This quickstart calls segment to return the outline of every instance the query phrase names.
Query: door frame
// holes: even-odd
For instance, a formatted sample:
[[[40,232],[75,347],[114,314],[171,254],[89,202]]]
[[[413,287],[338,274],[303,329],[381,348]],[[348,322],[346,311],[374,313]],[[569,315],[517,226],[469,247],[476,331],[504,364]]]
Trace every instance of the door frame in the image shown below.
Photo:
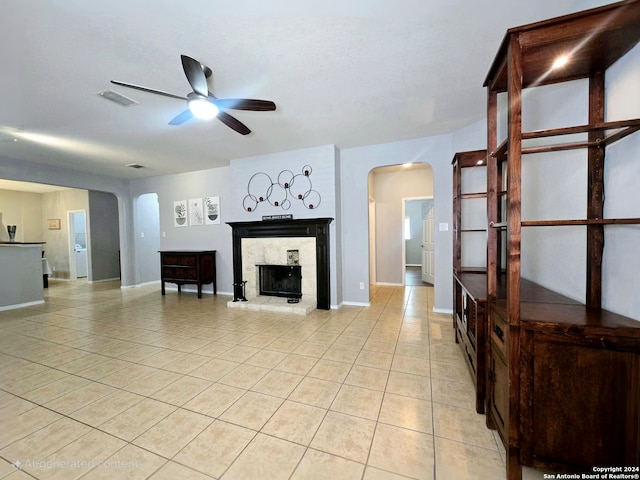
[[[402,205],[401,218],[403,226],[406,215],[406,202],[416,200],[432,200],[434,203],[434,210],[435,208],[435,199],[433,195],[429,196],[407,197],[402,197]],[[404,239],[404,228],[401,229],[402,241],[401,243],[402,247],[401,259],[402,261],[402,285],[406,287],[406,274],[405,276],[406,268],[406,243]],[[434,251],[436,246],[435,237],[434,235]],[[421,265],[421,272],[423,268],[424,270],[424,265]],[[421,231],[422,229],[422,220],[421,222]],[[434,277],[434,286],[435,284],[435,275]]]
[[[376,206],[375,199],[369,195],[368,213],[369,231],[369,285],[374,285],[377,283],[376,268],[376,219]]]
[[[88,217],[86,209],[79,209],[75,210],[67,210],[68,234],[69,264],[69,281],[77,281],[77,265],[75,251],[75,234],[74,215],[80,213],[84,213],[86,243],[87,259],[87,280],[91,279],[90,248],[88,221]]]

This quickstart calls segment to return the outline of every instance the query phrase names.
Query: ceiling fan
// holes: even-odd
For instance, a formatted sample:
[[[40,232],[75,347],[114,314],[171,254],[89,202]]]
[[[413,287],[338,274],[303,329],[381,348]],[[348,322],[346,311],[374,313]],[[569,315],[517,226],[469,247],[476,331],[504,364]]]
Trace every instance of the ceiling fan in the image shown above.
[[[212,74],[212,70],[189,56],[181,55],[182,66],[187,79],[193,91],[188,93],[186,97],[137,85],[111,80],[111,83],[122,86],[186,101],[189,108],[170,120],[169,125],[179,125],[195,116],[202,119],[210,119],[216,117],[223,123],[242,135],[246,135],[251,132],[249,128],[234,117],[227,113],[222,109],[228,109],[258,111],[272,111],[277,108],[273,101],[250,99],[218,99],[208,89],[207,80]]]

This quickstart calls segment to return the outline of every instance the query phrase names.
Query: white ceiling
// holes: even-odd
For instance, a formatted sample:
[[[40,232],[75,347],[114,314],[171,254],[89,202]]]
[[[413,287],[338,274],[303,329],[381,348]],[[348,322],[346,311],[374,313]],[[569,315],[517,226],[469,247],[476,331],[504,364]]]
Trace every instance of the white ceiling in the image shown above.
[[[596,0],[340,0],[191,0],[163,2],[156,0],[2,0],[0,20],[0,168],[3,158],[36,162],[123,178],[163,175],[227,165],[233,159],[328,144],[346,148],[445,134],[483,119],[485,112],[484,78],[506,29],[611,2]],[[180,126],[168,126],[168,121],[187,107],[182,101],[109,84],[114,79],[186,96],[190,90],[179,60],[184,53],[214,69],[208,88],[218,97],[271,99],[278,105],[275,112],[228,111],[253,131],[244,137],[217,121],[190,121]],[[139,102],[136,106],[123,107],[95,95],[108,87]],[[124,166],[130,163],[144,164],[147,168],[137,170]]]

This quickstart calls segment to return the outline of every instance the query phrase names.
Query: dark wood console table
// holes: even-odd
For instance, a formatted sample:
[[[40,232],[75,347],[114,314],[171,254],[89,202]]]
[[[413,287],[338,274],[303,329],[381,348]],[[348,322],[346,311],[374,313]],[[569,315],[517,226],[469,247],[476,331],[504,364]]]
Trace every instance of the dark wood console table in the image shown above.
[[[181,292],[181,286],[185,284],[196,284],[198,291],[198,298],[202,297],[202,285],[212,283],[214,295],[217,294],[216,273],[216,265],[215,250],[203,251],[181,250],[183,251],[159,251],[161,264],[161,287],[162,295],[165,295],[165,282],[175,283],[178,287],[178,292]]]

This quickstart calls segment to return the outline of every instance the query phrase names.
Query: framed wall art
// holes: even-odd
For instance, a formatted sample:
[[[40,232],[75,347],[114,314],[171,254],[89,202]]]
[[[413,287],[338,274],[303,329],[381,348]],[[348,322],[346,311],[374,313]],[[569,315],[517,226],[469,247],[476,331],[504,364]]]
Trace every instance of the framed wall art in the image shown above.
[[[204,219],[203,198],[197,198],[195,199],[190,199],[188,204],[189,222],[190,226],[197,226],[204,225]]]
[[[61,228],[61,220],[59,219],[49,219],[47,220],[48,224],[48,229],[51,230],[60,230]]]
[[[174,201],[174,208],[173,212],[174,224],[175,227],[183,227],[188,226],[187,208],[187,204],[186,200],[181,200],[179,201]]]
[[[206,225],[219,224],[221,223],[220,214],[220,204],[218,196],[204,197],[204,211],[205,216],[204,220]]]

